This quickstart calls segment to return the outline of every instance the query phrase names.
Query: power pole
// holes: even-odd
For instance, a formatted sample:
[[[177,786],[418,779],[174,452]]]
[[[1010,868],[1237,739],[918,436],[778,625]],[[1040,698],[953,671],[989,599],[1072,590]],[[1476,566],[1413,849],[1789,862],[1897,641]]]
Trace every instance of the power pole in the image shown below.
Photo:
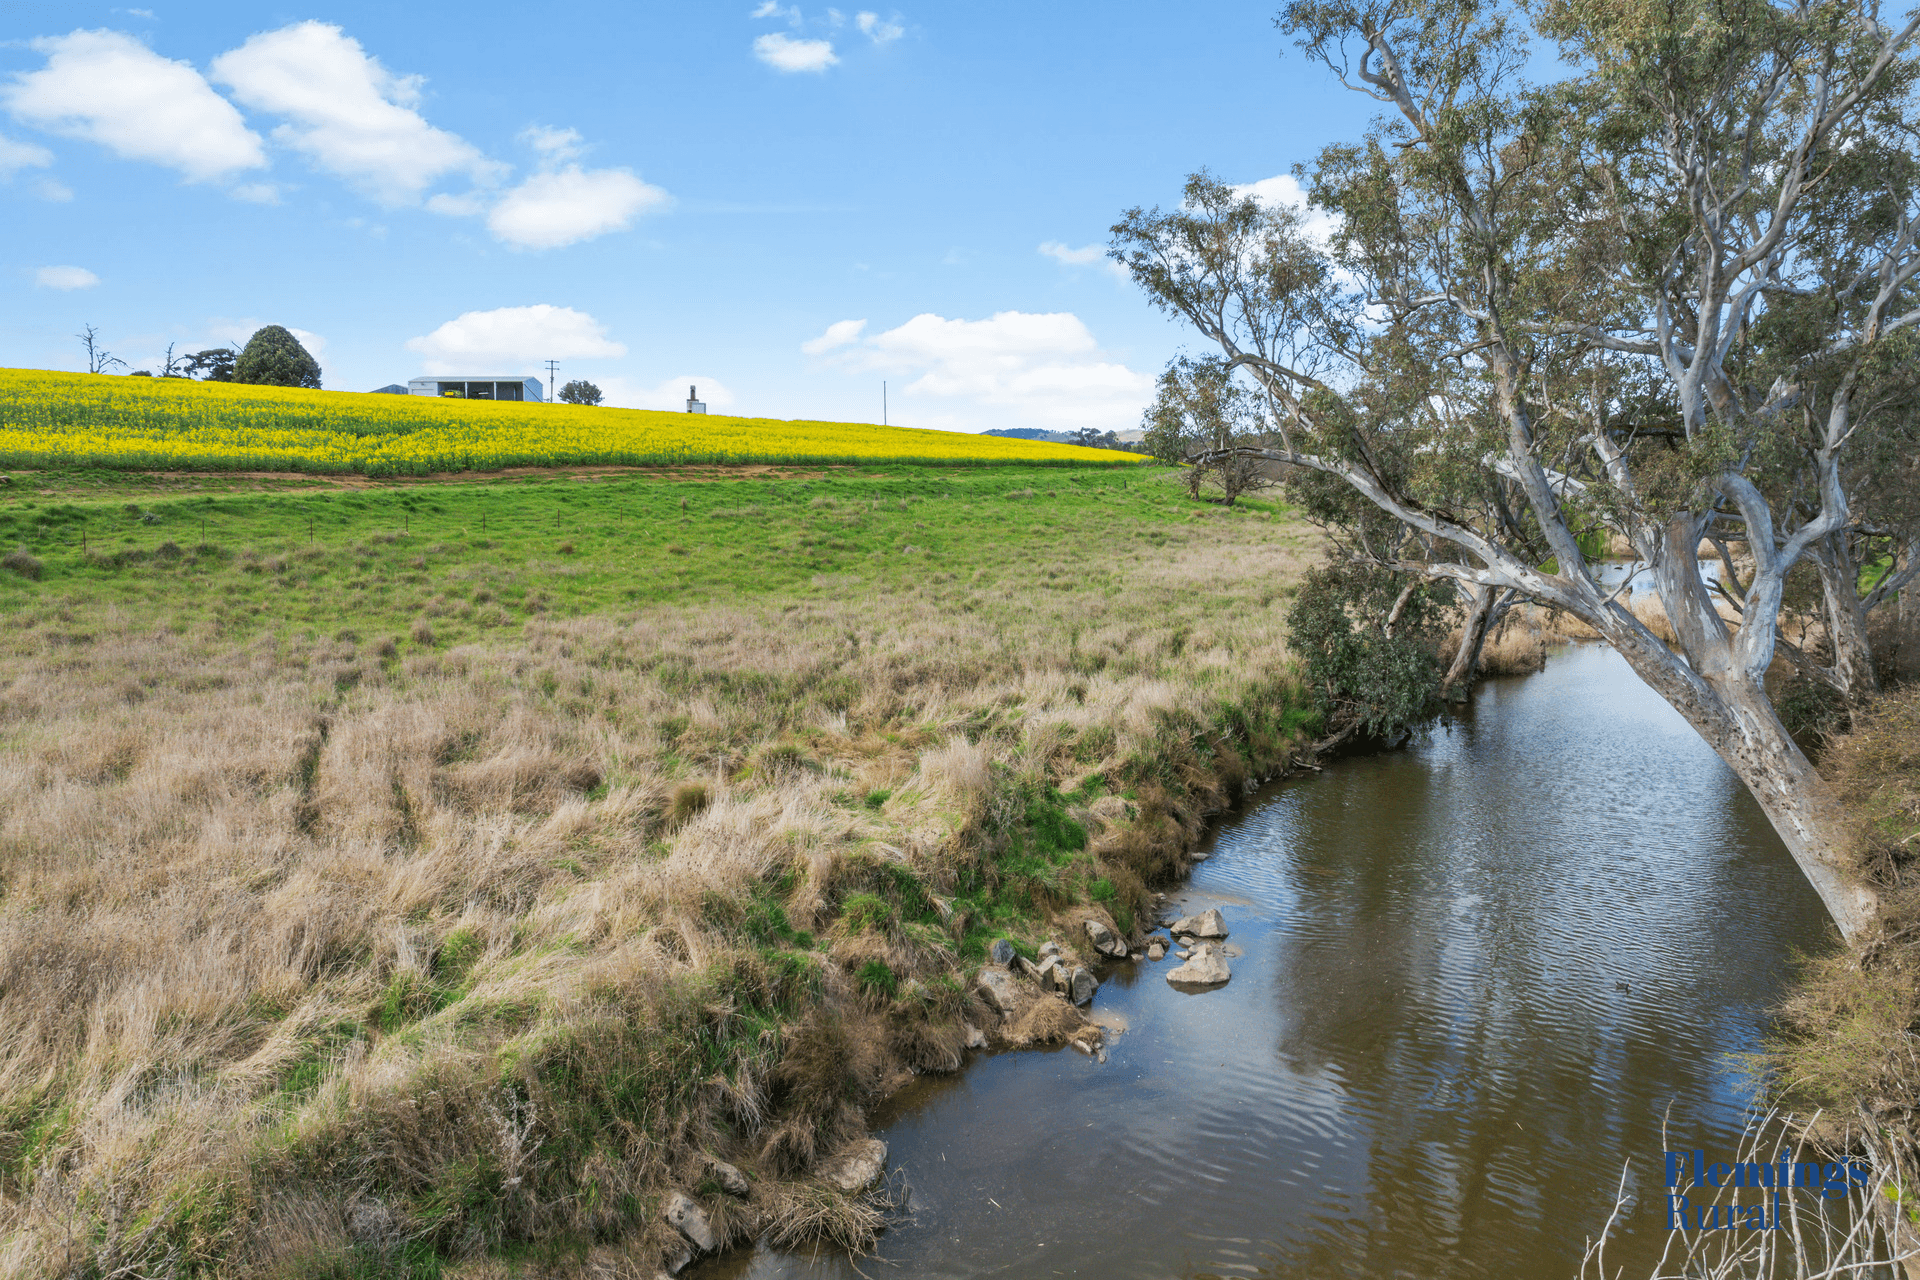
[[[887,385],[885,380],[883,380],[883,426],[888,425],[887,418]]]
[[[557,361],[549,359],[546,363],[549,375],[546,400],[549,404],[557,401],[557,391],[555,370],[557,366]]]

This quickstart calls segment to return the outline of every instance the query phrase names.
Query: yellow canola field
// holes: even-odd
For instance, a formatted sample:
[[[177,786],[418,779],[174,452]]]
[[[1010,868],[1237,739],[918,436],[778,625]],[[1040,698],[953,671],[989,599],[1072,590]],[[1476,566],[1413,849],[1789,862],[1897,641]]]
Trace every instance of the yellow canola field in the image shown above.
[[[555,404],[471,401],[0,368],[0,468],[96,467],[149,470],[247,470],[406,475],[536,466],[726,463],[986,463],[1078,465],[1136,462],[1132,455],[1051,443],[868,424],[773,420]]]

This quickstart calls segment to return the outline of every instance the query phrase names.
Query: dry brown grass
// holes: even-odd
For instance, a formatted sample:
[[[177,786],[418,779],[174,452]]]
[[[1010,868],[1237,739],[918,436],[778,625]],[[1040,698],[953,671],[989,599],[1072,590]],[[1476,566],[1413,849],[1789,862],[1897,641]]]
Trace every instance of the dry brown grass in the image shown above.
[[[505,1240],[584,1240],[592,1263],[649,1271],[672,1243],[655,1210],[663,1187],[697,1188],[707,1152],[739,1163],[767,1189],[745,1202],[702,1196],[726,1231],[871,1238],[872,1213],[803,1181],[810,1163],[863,1127],[864,1107],[908,1070],[952,1067],[962,1020],[982,1014],[955,974],[965,922],[849,931],[839,904],[899,863],[942,894],[989,859],[1024,788],[1177,776],[1078,807],[1094,860],[1126,895],[1175,870],[1203,821],[1285,745],[1272,736],[1206,760],[1186,744],[1220,735],[1219,708],[1270,702],[1287,667],[1275,590],[1305,559],[1254,522],[1205,522],[1148,564],[1078,563],[1073,591],[944,582],[910,598],[858,594],[533,624],[518,643],[398,659],[344,640],[239,647],[90,614],[83,634],[60,605],[10,621],[0,658],[0,1276],[323,1274],[332,1266],[398,1267],[411,1250],[483,1262]],[[790,928],[820,934],[815,951],[754,931],[777,900]],[[892,997],[856,981],[872,959],[902,978]],[[1072,1030],[1015,1028],[1023,1040]]]

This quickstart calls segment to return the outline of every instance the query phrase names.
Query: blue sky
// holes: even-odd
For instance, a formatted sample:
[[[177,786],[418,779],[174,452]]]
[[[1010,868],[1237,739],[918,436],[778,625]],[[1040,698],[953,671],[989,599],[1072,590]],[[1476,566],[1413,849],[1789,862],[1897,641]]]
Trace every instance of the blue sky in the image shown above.
[[[0,366],[84,368],[76,332],[87,322],[132,367],[155,367],[169,341],[191,351],[278,322],[309,336],[330,388],[364,390],[427,372],[544,373],[544,359],[606,388],[611,403],[674,408],[694,381],[713,410],[782,418],[877,420],[884,379],[893,423],[969,431],[998,426],[1131,428],[1163,363],[1188,340],[1094,253],[1124,208],[1175,201],[1183,175],[1202,164],[1234,184],[1268,181],[1364,123],[1371,106],[1292,50],[1261,3],[912,4],[898,9],[764,3],[509,5],[369,4],[112,7],[14,0],[0,26]]]

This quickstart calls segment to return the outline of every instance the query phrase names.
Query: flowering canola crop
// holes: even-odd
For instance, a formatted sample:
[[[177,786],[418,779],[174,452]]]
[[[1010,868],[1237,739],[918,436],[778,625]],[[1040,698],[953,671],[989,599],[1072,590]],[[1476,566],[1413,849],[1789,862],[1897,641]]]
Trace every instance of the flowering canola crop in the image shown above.
[[[0,467],[96,467],[149,470],[244,470],[409,475],[533,466],[747,463],[995,463],[1076,465],[1133,462],[1131,455],[1045,442],[866,424],[758,419],[558,404],[473,401],[0,368]]]

